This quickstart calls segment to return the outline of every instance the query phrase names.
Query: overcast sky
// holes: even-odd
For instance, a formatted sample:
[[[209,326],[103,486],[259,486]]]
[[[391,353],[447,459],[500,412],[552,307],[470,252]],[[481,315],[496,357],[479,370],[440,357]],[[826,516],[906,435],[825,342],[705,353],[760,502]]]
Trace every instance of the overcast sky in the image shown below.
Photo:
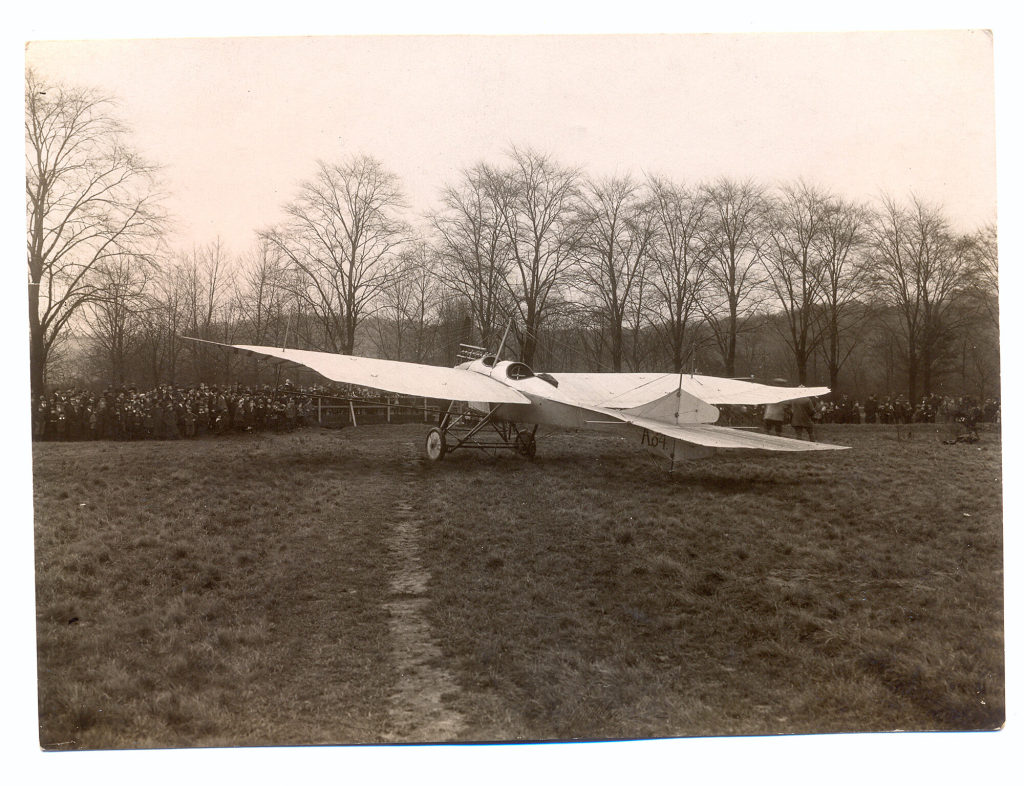
[[[691,183],[723,175],[774,182],[801,177],[852,198],[870,200],[885,192],[902,199],[911,192],[942,205],[959,228],[968,230],[995,219],[995,143],[992,39],[986,32],[882,33],[497,37],[493,36],[261,38],[41,42],[28,45],[25,61],[46,79],[95,88],[119,99],[118,114],[132,125],[135,148],[162,167],[170,210],[177,217],[175,245],[210,242],[219,235],[234,252],[247,249],[255,231],[274,223],[302,180],[312,175],[317,159],[338,162],[357,152],[374,155],[399,176],[415,213],[435,207],[439,189],[476,161],[498,162],[511,144],[533,147],[596,175],[654,172]]]

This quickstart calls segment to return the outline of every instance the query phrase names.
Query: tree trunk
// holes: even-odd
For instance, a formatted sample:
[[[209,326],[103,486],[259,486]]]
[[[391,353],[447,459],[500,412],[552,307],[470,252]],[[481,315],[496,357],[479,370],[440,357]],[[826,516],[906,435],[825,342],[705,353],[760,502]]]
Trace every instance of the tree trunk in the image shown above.
[[[532,366],[533,360],[537,345],[537,334],[538,322],[535,304],[531,302],[528,306],[525,326],[524,324],[523,338],[520,349],[520,361],[529,366]]]
[[[798,378],[798,384],[804,386],[807,382],[807,371],[808,359],[806,353],[801,352],[797,355],[796,359]]]
[[[907,374],[908,382],[908,396],[911,403],[916,400],[918,377],[919,367],[918,369],[919,361],[915,350],[911,348],[908,352]]]
[[[682,340],[680,339],[672,342],[672,371],[677,374],[682,372],[684,359],[683,356]]]
[[[923,397],[931,394],[932,380],[932,370],[933,362],[930,350],[926,350],[923,354],[921,360],[921,389]]]
[[[839,361],[838,336],[838,327],[833,320],[829,330],[829,350],[828,354],[829,384],[830,390],[835,391],[838,385]]]
[[[28,289],[30,333],[30,388],[32,397],[44,395],[45,379],[45,370],[47,354],[43,329],[39,321],[38,308],[38,284],[30,283]]]
[[[725,376],[730,378],[736,376],[735,367],[736,350],[737,338],[737,320],[734,313],[730,315],[727,342],[726,367]]]
[[[621,372],[622,368],[623,344],[623,340],[621,323],[615,325],[613,319],[613,324],[610,324],[611,335],[610,336],[610,345],[612,365],[615,372]]]

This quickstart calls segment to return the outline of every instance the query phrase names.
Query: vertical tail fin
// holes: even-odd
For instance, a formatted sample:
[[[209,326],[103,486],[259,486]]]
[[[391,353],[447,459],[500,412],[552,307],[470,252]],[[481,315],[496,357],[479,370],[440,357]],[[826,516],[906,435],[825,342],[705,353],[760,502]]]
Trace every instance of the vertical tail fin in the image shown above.
[[[660,398],[639,406],[623,410],[623,412],[675,425],[690,423],[713,423],[718,420],[720,413],[718,408],[694,396],[680,388]]]

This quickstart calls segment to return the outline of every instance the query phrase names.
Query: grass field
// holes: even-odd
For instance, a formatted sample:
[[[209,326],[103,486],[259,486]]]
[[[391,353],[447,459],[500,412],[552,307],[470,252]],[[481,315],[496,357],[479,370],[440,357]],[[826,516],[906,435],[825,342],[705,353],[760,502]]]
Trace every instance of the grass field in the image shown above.
[[[725,454],[666,472],[665,464],[615,436],[554,434],[540,440],[537,460],[458,453],[433,466],[419,459],[423,426],[379,426],[175,442],[35,444],[33,452],[40,741],[48,749],[619,738],[892,730],[993,729],[1004,721],[1000,443],[994,432],[975,445],[945,445],[926,427],[902,441],[891,427],[824,426],[820,438],[854,447],[842,453],[767,456]]]

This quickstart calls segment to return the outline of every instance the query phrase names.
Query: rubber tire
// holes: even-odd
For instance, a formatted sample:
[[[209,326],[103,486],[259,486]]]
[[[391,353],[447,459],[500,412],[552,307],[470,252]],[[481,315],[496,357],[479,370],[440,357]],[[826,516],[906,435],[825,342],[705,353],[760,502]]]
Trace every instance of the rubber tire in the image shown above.
[[[447,451],[446,441],[444,432],[440,428],[434,427],[429,430],[425,438],[424,445],[425,455],[428,461],[435,462],[439,461],[443,458]]]

